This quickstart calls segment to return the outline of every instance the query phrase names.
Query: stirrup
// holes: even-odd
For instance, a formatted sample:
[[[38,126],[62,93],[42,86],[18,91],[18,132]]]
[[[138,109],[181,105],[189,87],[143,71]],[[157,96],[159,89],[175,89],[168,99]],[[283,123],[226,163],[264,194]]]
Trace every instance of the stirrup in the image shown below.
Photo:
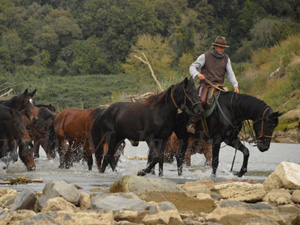
[[[195,126],[195,124],[188,124],[187,127],[187,132],[194,134],[196,133]]]

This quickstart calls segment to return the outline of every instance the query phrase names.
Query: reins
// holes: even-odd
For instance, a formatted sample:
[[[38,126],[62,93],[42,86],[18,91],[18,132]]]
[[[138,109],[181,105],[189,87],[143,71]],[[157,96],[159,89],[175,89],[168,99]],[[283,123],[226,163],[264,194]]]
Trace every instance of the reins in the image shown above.
[[[258,140],[262,138],[262,137],[271,138],[272,138],[272,136],[266,135],[264,135],[264,121],[266,112],[271,108],[268,107],[264,110],[263,115],[263,116],[254,122],[253,121],[253,125],[259,121],[262,121],[261,130],[261,135],[255,139]]]
[[[191,110],[186,107],[186,98],[192,103],[192,107],[190,108],[194,109],[192,108],[199,104],[201,104],[200,100],[199,102],[193,102],[191,98],[188,95],[184,87],[183,86],[184,95],[185,93],[185,98],[184,102],[185,110],[189,115],[192,114]],[[174,98],[173,94],[173,90],[171,90],[171,98],[174,105],[177,109],[179,114],[180,113],[182,112],[182,111],[178,105],[177,104]]]

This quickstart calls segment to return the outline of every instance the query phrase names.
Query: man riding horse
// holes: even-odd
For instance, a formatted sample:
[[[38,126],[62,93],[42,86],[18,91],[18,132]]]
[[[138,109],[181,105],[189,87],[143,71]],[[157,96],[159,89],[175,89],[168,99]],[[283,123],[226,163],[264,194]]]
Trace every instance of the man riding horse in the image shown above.
[[[224,53],[225,48],[230,47],[226,43],[225,37],[217,36],[214,43],[212,43],[213,49],[204,53],[199,56],[195,62],[190,65],[189,72],[193,78],[197,77],[200,81],[200,84],[198,88],[199,92],[199,96],[205,95],[204,98],[206,98],[209,87],[208,86],[214,85],[219,86],[223,86],[225,75],[226,72],[227,77],[234,88],[234,92],[239,93],[238,83],[237,81],[231,65],[231,61],[227,54]],[[197,118],[192,116],[187,127],[187,131],[191,133],[195,133],[195,123],[197,120]],[[206,100],[201,98],[202,102]],[[197,70],[201,69],[201,73]]]

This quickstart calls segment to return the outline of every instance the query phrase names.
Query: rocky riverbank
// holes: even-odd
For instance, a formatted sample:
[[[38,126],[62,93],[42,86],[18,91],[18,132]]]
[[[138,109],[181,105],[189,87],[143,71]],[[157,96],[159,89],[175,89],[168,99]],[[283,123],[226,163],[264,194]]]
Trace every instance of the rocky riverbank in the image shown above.
[[[9,188],[0,188],[0,224],[29,224],[33,225],[48,224],[106,224],[119,225],[132,224],[172,224],[176,225],[219,224],[275,224],[300,224],[300,165],[294,163],[282,162],[265,181],[248,180],[216,182],[208,179],[178,185],[167,179],[141,177],[130,175],[124,176],[112,185],[109,190],[99,190],[90,195],[77,189],[74,184],[70,184],[63,181],[53,181],[45,185],[42,193],[35,193],[30,190],[24,190],[19,193]]]

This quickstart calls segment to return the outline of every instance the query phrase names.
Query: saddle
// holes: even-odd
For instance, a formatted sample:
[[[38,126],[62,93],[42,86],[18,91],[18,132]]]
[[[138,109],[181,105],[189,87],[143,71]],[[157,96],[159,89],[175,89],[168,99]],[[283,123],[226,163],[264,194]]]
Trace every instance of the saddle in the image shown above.
[[[220,91],[214,87],[210,85],[204,84],[200,84],[198,87],[198,91],[200,98],[202,104],[205,110],[206,110],[210,109],[213,105],[215,97],[214,99],[214,96]],[[223,89],[225,91],[227,91],[228,90],[226,86],[222,84],[216,84],[216,87]]]

